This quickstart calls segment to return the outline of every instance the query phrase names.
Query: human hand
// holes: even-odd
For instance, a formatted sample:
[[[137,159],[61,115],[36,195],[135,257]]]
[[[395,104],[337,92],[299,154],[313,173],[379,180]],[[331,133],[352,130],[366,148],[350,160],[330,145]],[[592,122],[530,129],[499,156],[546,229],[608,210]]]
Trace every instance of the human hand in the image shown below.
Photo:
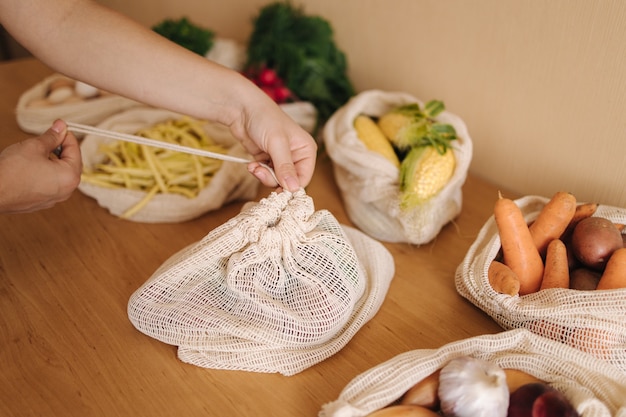
[[[269,187],[281,186],[285,189],[292,192],[308,185],[314,173],[317,151],[317,144],[312,136],[301,127],[263,92],[259,90],[261,96],[253,99],[249,96],[240,118],[230,126],[235,136],[239,138],[246,149],[258,162],[253,162],[248,165],[248,170],[265,185]],[[270,172],[264,167],[259,162],[269,162],[280,184],[277,184]]]
[[[80,182],[80,175],[82,171],[82,163],[79,144],[75,136],[67,130],[66,124],[60,120],[53,122],[53,126],[40,136],[27,139],[9,146],[0,153],[0,213],[22,213],[31,212],[51,207],[69,198]],[[62,150],[58,157],[51,153],[60,146]]]

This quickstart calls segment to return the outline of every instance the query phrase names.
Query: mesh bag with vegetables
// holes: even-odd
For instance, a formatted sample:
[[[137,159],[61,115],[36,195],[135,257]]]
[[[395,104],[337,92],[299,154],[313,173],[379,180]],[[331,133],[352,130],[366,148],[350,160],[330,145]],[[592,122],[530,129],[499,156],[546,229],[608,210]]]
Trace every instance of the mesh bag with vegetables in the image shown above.
[[[570,280],[560,287],[544,288],[537,284],[532,290],[526,290],[518,285],[513,293],[498,289],[497,283],[490,274],[490,266],[495,265],[502,260],[502,238],[494,214],[486,221],[456,272],[456,288],[461,295],[483,310],[505,329],[524,328],[540,335],[571,346],[610,363],[626,373],[626,288],[600,289],[596,285],[589,287],[589,280],[583,285],[575,282],[576,271],[584,270],[588,268],[571,267]],[[537,222],[540,213],[554,198],[530,195],[513,201],[525,223],[531,225]],[[599,204],[591,217],[592,220],[605,219],[617,225],[626,223],[626,209]],[[553,264],[546,252],[546,271]],[[563,233],[562,237],[556,240],[571,241]],[[588,203],[578,203],[577,208],[585,207]],[[517,243],[516,253],[521,252]],[[613,231],[620,239],[619,232]],[[626,270],[621,274],[626,277]]]
[[[324,128],[323,139],[328,153],[333,162],[335,177],[350,219],[364,232],[377,239],[390,242],[426,243],[433,239],[445,225],[460,213],[462,204],[462,189],[472,156],[472,142],[464,123],[460,118],[444,110],[442,102],[433,100],[425,104],[407,93],[370,90],[358,94],[331,116]]]
[[[577,349],[537,335],[524,329],[515,329],[492,335],[479,336],[450,343],[437,349],[423,349],[405,352],[358,375],[342,390],[337,399],[324,405],[319,413],[320,417],[399,416],[438,416],[440,412],[430,411],[433,405],[411,406],[403,409],[401,404],[418,404],[421,399],[410,391],[419,384],[439,372],[439,385],[434,387],[440,405],[445,407],[449,399],[452,406],[463,405],[455,410],[457,416],[507,416],[530,416],[530,408],[527,414],[517,414],[513,409],[525,408],[533,404],[532,395],[518,401],[513,395],[519,389],[539,387],[546,391],[558,392],[563,399],[559,404],[553,395],[542,397],[556,407],[564,403],[574,409],[568,413],[552,410],[552,414],[531,414],[540,415],[595,417],[626,417],[626,376],[613,366]],[[505,384],[510,395],[503,394],[499,398],[506,411],[484,413],[484,409],[494,405],[496,392],[489,389],[498,373],[505,376],[496,382]],[[475,372],[470,366],[474,362],[483,362],[486,372]],[[452,381],[458,382],[454,387]]]
[[[244,164],[228,162],[109,139],[89,134],[81,142],[83,172],[79,190],[94,199],[112,214],[132,221],[149,223],[184,222],[236,200],[249,200],[257,196],[258,181],[248,173]],[[110,117],[97,126],[101,129],[133,134],[189,147],[194,147],[242,158],[249,158],[245,149],[230,133],[227,127],[193,119],[169,111],[143,107],[137,107]]]
[[[131,296],[128,306],[129,318],[138,330],[160,341],[177,346],[179,359],[201,367],[274,373],[289,375],[297,373],[334,354],[346,344],[361,326],[376,313],[383,300],[394,272],[393,258],[382,245],[355,229],[342,225],[326,210],[315,211],[311,198],[302,189],[296,192],[274,193],[258,202],[247,203],[239,214],[211,232],[198,242],[188,246],[171,257]]]

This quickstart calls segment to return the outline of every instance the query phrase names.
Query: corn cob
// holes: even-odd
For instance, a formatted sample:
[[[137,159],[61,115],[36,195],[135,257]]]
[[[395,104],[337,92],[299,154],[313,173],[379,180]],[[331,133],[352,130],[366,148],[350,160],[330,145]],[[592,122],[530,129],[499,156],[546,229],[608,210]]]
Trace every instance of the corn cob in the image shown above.
[[[359,138],[369,150],[379,153],[391,162],[394,166],[399,167],[400,163],[391,143],[376,124],[373,119],[366,115],[358,115],[354,121],[354,126]]]
[[[420,146],[412,148],[402,162],[400,169],[400,187],[401,195],[400,204],[403,209],[409,209],[421,204],[434,196],[441,191],[453,175],[456,165],[456,160],[452,149],[448,147],[442,154],[434,146]]]

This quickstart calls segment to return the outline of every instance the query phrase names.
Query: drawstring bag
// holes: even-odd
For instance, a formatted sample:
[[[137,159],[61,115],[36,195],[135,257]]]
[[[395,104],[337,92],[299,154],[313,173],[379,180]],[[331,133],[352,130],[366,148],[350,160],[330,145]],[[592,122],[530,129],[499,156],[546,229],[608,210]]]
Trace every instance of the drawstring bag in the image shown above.
[[[522,296],[513,296],[496,293],[489,283],[487,272],[491,261],[496,257],[500,248],[500,237],[492,215],[483,226],[458,268],[455,275],[456,288],[459,294],[487,313],[504,329],[525,328],[540,335],[566,344],[589,353],[612,364],[626,373],[626,289],[600,290],[548,289]],[[522,210],[527,223],[532,222],[550,199],[540,196],[526,196],[514,201]],[[595,216],[604,217],[617,223],[626,223],[626,209],[604,205],[599,205]]]
[[[450,343],[438,349],[422,349],[405,352],[358,375],[344,388],[337,399],[324,405],[318,417],[361,417],[392,404],[399,399],[414,385],[455,358],[462,356],[469,356],[492,362],[503,368],[520,370],[534,376],[562,392],[582,417],[626,417],[626,376],[609,364],[569,346],[537,335],[524,329],[516,329],[493,335],[482,335]]]
[[[177,193],[158,193],[151,197],[143,207],[127,219],[131,221],[146,223],[173,223],[191,220],[233,201],[254,199],[258,192],[258,180],[248,172],[245,164],[230,162],[224,162],[198,194],[192,198]],[[82,181],[77,188],[84,194],[95,199],[101,207],[105,208],[113,215],[126,218],[124,214],[141,203],[149,195],[148,191],[120,187],[112,188]],[[136,107],[115,115],[103,121],[97,128],[116,132],[133,134],[141,129],[150,127],[162,122],[182,118],[182,114],[146,107]],[[204,123],[203,128],[207,136],[216,143],[228,149],[227,155],[245,159],[250,158],[240,142],[235,139],[226,126],[213,123]],[[95,135],[87,134],[80,144],[84,171],[89,171],[107,157],[101,150],[102,145],[116,140]]]
[[[238,215],[212,231],[200,241],[185,248],[168,259],[130,298],[128,308],[129,319],[139,331],[165,343],[178,346],[178,357],[184,362],[207,368],[253,371],[293,375],[338,352],[378,310],[385,296],[395,269],[392,256],[383,246],[355,229],[342,225],[326,210],[314,211],[312,199],[301,189],[296,192],[273,193],[260,201],[246,204]]]
[[[464,184],[472,157],[472,142],[464,122],[458,117],[445,110],[436,117],[438,121],[452,125],[456,130],[458,139],[451,142],[456,161],[456,167],[452,177],[443,189],[436,195],[420,206],[407,210],[400,210],[399,169],[381,155],[367,149],[358,137],[354,125],[355,118],[361,113],[377,118],[394,108],[405,104],[418,103],[422,109],[424,104],[416,98],[406,93],[369,90],[352,97],[347,103],[333,114],[324,127],[323,138],[328,153],[333,162],[334,174],[344,202],[348,216],[357,227],[374,238],[388,242],[405,242],[415,244],[423,244],[432,240],[444,226],[460,213],[462,206],[462,185]]]

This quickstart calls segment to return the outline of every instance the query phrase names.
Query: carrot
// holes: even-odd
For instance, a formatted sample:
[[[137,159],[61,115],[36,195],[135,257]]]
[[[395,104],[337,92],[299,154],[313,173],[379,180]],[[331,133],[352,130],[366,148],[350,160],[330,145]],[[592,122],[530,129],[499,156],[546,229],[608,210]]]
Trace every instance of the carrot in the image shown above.
[[[553,239],[557,239],[564,233],[575,213],[577,205],[575,196],[569,192],[559,191],[551,198],[541,210],[535,220],[529,227],[534,242],[541,256],[545,257],[547,246]]]
[[[598,290],[624,288],[626,288],[626,248],[620,248],[613,252],[608,261],[596,288]]]
[[[488,270],[488,277],[491,287],[497,292],[501,294],[507,294],[511,296],[519,295],[520,285],[520,281],[518,276],[505,264],[494,259],[490,264]]]
[[[547,248],[544,272],[541,284],[540,290],[551,288],[569,288],[570,284],[569,269],[567,251],[565,244],[559,239],[553,239],[549,244]]]
[[[520,281],[520,296],[538,291],[540,287],[544,268],[543,261],[535,245],[529,229],[522,212],[515,202],[500,195],[494,206],[494,218],[499,232],[503,254],[503,263],[510,267],[516,274]]]
[[[593,215],[597,211],[598,205],[597,203],[588,203],[582,203],[577,205],[573,216],[571,220],[562,237],[569,237],[573,231],[576,225],[582,220]]]
[[[622,223],[614,223],[617,229],[621,232],[626,228],[626,224]]]

